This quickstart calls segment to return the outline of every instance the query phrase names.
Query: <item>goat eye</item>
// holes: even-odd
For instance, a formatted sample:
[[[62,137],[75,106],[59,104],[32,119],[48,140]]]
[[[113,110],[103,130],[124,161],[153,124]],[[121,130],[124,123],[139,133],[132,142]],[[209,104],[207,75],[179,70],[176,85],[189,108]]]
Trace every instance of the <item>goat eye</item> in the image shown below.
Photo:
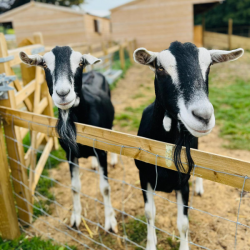
[[[162,72],[163,70],[164,72],[164,68],[162,67],[158,67],[157,70],[158,71]]]
[[[80,62],[79,65],[81,68],[83,66],[83,62]]]

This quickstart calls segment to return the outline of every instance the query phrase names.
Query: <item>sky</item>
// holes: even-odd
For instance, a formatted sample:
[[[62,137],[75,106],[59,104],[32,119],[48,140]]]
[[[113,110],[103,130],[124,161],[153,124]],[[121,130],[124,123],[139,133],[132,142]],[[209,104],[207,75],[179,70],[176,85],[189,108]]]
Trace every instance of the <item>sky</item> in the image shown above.
[[[95,15],[102,16],[107,16],[111,13],[110,12],[109,10],[118,6],[132,1],[133,0],[84,0],[87,2],[81,5],[82,10],[83,9],[87,12],[88,12]]]

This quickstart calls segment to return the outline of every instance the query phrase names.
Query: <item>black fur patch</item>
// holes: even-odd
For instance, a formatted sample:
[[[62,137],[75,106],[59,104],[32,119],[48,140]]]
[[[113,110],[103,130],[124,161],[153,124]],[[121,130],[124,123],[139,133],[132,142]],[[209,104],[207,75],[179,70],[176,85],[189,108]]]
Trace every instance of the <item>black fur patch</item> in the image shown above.
[[[64,75],[66,75],[70,83],[72,83],[71,79],[73,76],[73,74],[71,70],[70,59],[70,55],[71,57],[72,50],[70,47],[66,46],[62,47],[56,46],[52,51],[55,56],[55,70],[54,72],[55,82],[57,81],[59,76],[63,74]]]

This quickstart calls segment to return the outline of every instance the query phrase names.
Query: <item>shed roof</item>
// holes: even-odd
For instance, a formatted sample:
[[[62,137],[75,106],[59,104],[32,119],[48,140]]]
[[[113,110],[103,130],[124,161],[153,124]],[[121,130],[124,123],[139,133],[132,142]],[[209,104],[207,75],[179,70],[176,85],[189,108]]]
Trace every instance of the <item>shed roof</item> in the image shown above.
[[[36,7],[51,9],[60,11],[64,12],[71,13],[78,15],[83,15],[87,13],[83,10],[75,10],[68,7],[60,6],[44,3],[36,2],[32,1],[28,3],[16,8],[6,12],[0,15],[0,18],[4,17],[5,18],[12,15],[24,10],[32,6],[38,6]]]
[[[223,0],[190,0],[190,2],[192,2],[194,4],[198,4],[213,3],[219,3],[225,1]],[[145,0],[133,0],[133,1],[126,3],[122,5],[116,7],[110,10],[112,12],[116,11],[123,7],[139,3],[140,2],[147,1]],[[171,1],[177,1],[175,0],[168,0]]]

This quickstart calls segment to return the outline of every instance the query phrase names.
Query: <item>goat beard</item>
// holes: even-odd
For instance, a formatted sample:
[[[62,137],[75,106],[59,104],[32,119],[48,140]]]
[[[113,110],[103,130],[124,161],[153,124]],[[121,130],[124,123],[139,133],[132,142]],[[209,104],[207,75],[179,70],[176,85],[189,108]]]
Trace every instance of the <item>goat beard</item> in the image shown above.
[[[189,179],[190,178],[190,174],[194,166],[194,162],[192,158],[190,148],[191,150],[191,143],[194,137],[190,133],[185,127],[183,124],[180,124],[180,131],[178,139],[176,141],[173,156],[174,162],[176,167],[179,174],[179,184],[182,185],[186,183]],[[181,160],[181,154],[183,145],[185,148],[185,153],[186,163],[188,167],[186,171]]]
[[[70,109],[65,111],[63,110],[58,109],[59,111],[59,118],[56,126],[56,130],[60,138],[60,140],[59,138],[60,143],[65,150],[70,152],[70,155],[73,157],[77,157],[79,153],[78,145],[76,141],[76,136],[77,134],[75,125],[76,119]],[[64,116],[66,112],[68,112],[66,121],[63,118],[63,114]]]

